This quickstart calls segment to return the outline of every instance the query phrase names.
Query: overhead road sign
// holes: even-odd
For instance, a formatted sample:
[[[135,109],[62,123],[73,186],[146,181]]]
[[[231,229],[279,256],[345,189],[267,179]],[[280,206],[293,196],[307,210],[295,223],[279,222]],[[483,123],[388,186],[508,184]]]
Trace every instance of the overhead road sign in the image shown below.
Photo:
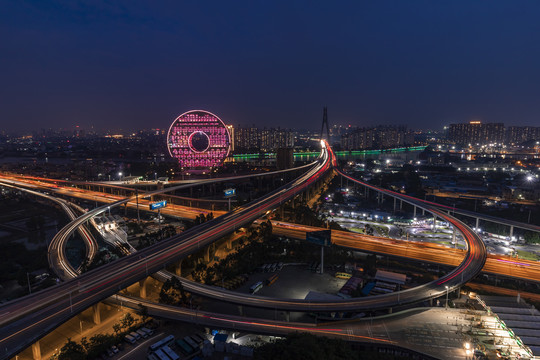
[[[155,210],[163,208],[167,206],[167,200],[163,200],[161,201],[149,204],[150,210]]]
[[[225,190],[224,189],[224,194],[225,198],[227,198],[234,197],[236,194],[236,189],[234,188],[230,188]]]
[[[331,230],[321,230],[323,231],[318,231],[306,232],[306,239],[307,241],[318,245],[325,246],[331,246]]]

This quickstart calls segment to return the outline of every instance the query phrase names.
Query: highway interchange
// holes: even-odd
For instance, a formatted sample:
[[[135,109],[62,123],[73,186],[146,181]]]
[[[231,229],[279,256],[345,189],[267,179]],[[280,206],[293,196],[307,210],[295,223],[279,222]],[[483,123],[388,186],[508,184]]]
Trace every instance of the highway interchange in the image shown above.
[[[287,201],[306,189],[315,182],[321,180],[331,168],[328,153],[325,149],[317,163],[301,177],[240,209],[214,219],[134,254],[123,258],[58,285],[2,305],[0,309],[0,348],[5,349],[5,358],[12,356],[31,344],[62,323],[76,314],[122,289],[162,269],[168,264],[172,263],[209,245],[214,241],[253,221]],[[61,232],[68,234],[75,230],[91,216],[106,211],[108,206],[117,205],[130,200],[126,199],[95,209],[63,228]]]
[[[319,160],[305,175],[264,197],[249,204],[245,208],[229,213],[141,251],[78,277],[63,284],[4,305],[0,309],[0,343],[7,353],[13,355],[35,341],[61,323],[93,304],[114,294],[119,290],[160,270],[166,265],[195,252],[236,229],[258,218],[293,197],[324,176],[336,162],[332,150],[323,145],[323,151]],[[294,299],[276,299],[242,295],[217,288],[212,288],[196,284],[191,288],[185,283],[185,290],[243,305],[301,311],[357,311],[387,308],[399,304],[411,303],[440,296],[466,282],[480,272],[486,260],[486,249],[481,239],[467,226],[448,214],[423,201],[362,183],[377,191],[381,191],[428,211],[452,224],[462,235],[468,245],[461,264],[446,276],[413,289],[361,299],[346,300],[335,302],[310,302]],[[134,199],[124,199],[109,205],[94,209],[61,230],[62,236],[68,236],[91,216],[107,210],[108,206],[116,206]],[[353,181],[359,182],[345,174],[339,173]]]

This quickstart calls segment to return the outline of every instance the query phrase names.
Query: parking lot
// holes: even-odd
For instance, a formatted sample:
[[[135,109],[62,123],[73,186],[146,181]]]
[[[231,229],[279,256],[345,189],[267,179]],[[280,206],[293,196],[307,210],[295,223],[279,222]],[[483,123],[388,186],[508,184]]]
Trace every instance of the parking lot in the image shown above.
[[[270,272],[256,272],[249,275],[249,279],[241,286],[234,291],[249,294],[249,290],[252,285],[260,281],[264,281],[274,274],[278,274],[278,278],[272,285],[268,286],[264,285],[255,295],[258,296],[295,299],[304,299],[307,294],[311,291],[322,293],[335,295],[341,288],[347,280],[335,278],[332,273],[328,273],[318,274],[307,269],[308,264],[298,265],[289,265],[285,264],[281,270],[274,273]],[[238,306],[221,302],[206,300],[203,307],[211,311],[232,314],[239,314],[239,310]],[[283,312],[272,310],[249,308],[242,308],[243,315],[248,316],[259,316],[271,319],[279,319],[283,320],[285,316]],[[314,319],[307,314],[295,313],[291,313],[290,321],[314,321]]]

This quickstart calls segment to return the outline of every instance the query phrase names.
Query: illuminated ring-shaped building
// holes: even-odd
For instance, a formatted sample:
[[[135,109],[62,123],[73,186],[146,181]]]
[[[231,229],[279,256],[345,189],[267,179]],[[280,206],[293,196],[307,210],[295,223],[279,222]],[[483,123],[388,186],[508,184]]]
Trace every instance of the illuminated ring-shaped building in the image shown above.
[[[229,153],[230,145],[231,141],[229,132],[222,120],[212,113],[202,110],[193,110],[182,114],[174,120],[169,129],[167,137],[167,144],[170,155],[178,160],[181,167],[188,168],[212,168],[221,165]]]

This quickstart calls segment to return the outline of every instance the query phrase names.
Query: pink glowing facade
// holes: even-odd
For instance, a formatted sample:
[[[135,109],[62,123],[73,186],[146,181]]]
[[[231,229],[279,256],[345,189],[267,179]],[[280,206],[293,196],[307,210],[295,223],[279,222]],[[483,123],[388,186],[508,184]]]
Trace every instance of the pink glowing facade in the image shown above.
[[[188,168],[212,168],[221,165],[229,153],[230,145],[231,141],[229,132],[222,120],[212,113],[202,110],[192,110],[181,115],[174,120],[169,129],[167,139],[168,148],[170,155],[178,160],[181,167]]]

